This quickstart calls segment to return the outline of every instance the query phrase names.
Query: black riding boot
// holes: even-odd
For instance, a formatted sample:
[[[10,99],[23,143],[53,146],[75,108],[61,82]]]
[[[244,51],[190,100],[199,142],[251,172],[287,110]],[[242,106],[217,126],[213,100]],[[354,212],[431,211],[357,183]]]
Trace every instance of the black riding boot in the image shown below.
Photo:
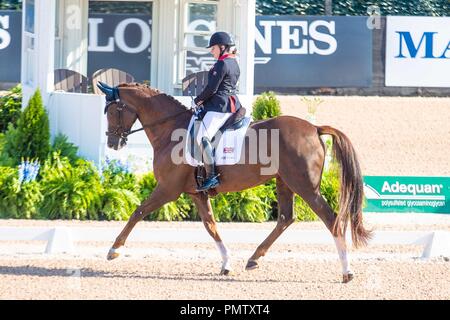
[[[203,160],[205,168],[207,174],[206,179],[203,184],[203,185],[198,188],[197,191],[206,191],[209,189],[217,187],[220,183],[217,175],[215,171],[215,167],[213,153],[213,149],[209,140],[207,137],[202,137],[202,150]]]

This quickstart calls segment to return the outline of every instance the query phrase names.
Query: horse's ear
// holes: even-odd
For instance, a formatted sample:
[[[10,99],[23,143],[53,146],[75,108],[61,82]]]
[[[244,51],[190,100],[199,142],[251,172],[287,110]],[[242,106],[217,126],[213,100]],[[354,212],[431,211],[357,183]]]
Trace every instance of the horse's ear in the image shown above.
[[[99,81],[97,84],[97,87],[104,93],[105,93],[107,100],[114,100],[114,92],[113,88],[110,87],[102,82]]]
[[[98,81],[97,86],[100,86],[104,88],[111,89],[113,88],[111,87],[105,83],[104,83],[100,81]]]

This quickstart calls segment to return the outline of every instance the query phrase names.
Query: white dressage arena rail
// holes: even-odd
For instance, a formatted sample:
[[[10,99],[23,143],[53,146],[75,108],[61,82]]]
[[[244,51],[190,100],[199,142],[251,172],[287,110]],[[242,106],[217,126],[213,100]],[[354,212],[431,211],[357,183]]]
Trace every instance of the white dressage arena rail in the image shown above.
[[[112,243],[120,232],[121,228],[83,227],[70,227],[58,226],[56,227],[0,227],[0,241],[47,241],[45,253],[49,254],[64,253],[70,253],[74,251],[76,241],[108,241]],[[441,256],[450,257],[450,232],[446,231],[379,231],[374,233],[374,236],[369,245],[384,245],[388,244],[401,245],[423,245],[423,250],[421,257],[425,259]],[[177,228],[148,228],[142,229],[136,228],[130,235],[128,241],[147,242],[157,243],[166,242],[207,243],[213,241],[205,230],[192,228],[181,229]],[[328,231],[312,230],[286,232],[276,241],[280,243],[305,244],[334,244],[333,239]],[[220,232],[225,243],[253,243],[258,244],[262,242],[268,234],[269,230],[225,229]],[[351,244],[351,239],[347,233],[347,240]]]

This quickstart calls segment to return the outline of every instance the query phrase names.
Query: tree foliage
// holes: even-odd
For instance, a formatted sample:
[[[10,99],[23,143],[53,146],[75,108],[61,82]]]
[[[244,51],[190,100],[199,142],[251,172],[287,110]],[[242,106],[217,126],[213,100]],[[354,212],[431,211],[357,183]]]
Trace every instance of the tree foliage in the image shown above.
[[[449,16],[450,10],[450,2],[447,0],[389,0],[385,1],[369,0],[332,0],[332,11],[333,15],[367,15],[368,8],[372,6],[376,6],[380,8],[381,15],[427,16]],[[256,0],[256,13],[260,15],[325,15],[325,0]]]
[[[21,85],[19,84],[8,92],[4,97],[0,97],[0,132],[2,133],[6,131],[9,124],[15,125],[20,116],[21,110],[22,98],[22,94]]]
[[[8,127],[6,134],[2,153],[7,157],[13,160],[11,162],[17,165],[22,158],[45,160],[49,154],[50,148],[50,134],[48,114],[43,105],[42,98],[38,89],[30,100],[27,106],[20,116],[15,127],[11,123]]]
[[[0,0],[0,10],[21,10],[22,6],[22,0]]]

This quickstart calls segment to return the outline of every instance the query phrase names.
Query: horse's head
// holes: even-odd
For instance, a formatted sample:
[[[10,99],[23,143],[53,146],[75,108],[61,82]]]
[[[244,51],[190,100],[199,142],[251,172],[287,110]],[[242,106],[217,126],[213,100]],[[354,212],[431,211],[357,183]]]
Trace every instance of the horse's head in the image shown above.
[[[127,141],[127,137],[131,132],[131,128],[138,117],[135,108],[126,103],[123,98],[120,97],[119,92],[119,87],[111,87],[101,82],[98,82],[97,86],[106,96],[106,103],[104,112],[107,116],[108,130],[106,134],[108,138],[107,143],[108,147],[118,150],[125,146]]]

